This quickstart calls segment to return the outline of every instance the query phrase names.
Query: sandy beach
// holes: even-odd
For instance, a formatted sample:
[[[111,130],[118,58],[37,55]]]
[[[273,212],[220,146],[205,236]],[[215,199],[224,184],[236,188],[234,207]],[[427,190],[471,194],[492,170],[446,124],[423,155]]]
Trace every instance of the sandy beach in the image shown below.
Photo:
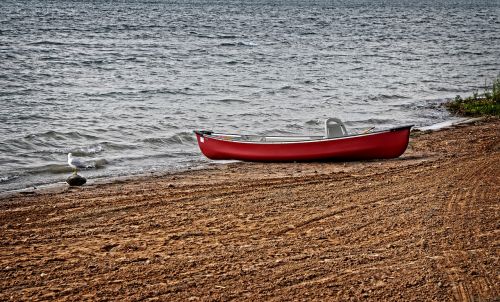
[[[413,134],[407,152],[399,159],[361,162],[285,163],[281,164],[237,163],[211,166],[207,169],[162,176],[140,177],[124,181],[51,191],[38,191],[14,194],[0,199],[0,301],[82,300],[235,301],[348,300],[389,301],[498,301],[500,294],[500,120],[491,119],[436,132]]]

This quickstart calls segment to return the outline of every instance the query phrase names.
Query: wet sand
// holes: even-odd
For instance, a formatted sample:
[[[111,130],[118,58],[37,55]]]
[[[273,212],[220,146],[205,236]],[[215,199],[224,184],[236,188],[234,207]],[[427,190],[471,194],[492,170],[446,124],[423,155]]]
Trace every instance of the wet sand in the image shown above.
[[[500,299],[500,120],[495,119],[430,133],[415,133],[405,154],[399,159],[363,162],[291,163],[283,164],[237,163],[211,166],[207,169],[157,177],[143,177],[107,184],[99,184],[50,192],[16,194],[0,199],[0,300],[128,300],[191,301],[262,300],[285,301],[295,300],[442,301],[495,301]]]

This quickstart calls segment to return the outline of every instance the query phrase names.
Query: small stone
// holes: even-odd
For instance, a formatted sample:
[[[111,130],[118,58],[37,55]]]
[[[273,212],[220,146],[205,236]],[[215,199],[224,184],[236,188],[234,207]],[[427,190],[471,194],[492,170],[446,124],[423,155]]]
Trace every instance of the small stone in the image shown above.
[[[115,243],[109,243],[111,244],[106,244],[101,247],[101,250],[106,252],[110,252],[112,249],[120,245]]]
[[[77,174],[74,174],[72,175],[66,179],[66,182],[71,186],[81,186],[85,184],[87,179]]]
[[[42,273],[41,272],[40,277],[45,277],[47,274],[46,273]]]

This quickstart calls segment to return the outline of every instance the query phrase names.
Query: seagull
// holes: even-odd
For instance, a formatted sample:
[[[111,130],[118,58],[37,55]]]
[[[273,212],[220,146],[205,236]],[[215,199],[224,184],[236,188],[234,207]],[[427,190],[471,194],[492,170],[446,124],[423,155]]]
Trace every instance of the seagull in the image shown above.
[[[78,168],[85,168],[87,167],[84,162],[83,163],[80,159],[72,157],[72,153],[68,153],[68,164],[74,169],[74,173],[72,174],[77,174]]]

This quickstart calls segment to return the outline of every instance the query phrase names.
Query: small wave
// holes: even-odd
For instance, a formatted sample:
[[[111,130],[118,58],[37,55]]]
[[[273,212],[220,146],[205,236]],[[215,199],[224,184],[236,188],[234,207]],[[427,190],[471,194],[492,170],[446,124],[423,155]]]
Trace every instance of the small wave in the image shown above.
[[[289,129],[300,130],[302,130],[303,129],[303,125],[301,125],[297,123],[290,123],[285,126],[285,127]]]
[[[246,113],[242,113],[237,115],[229,115],[227,116],[231,116],[248,117],[258,117],[263,115],[259,113],[244,112]],[[260,124],[260,122],[255,122],[256,124]]]
[[[101,59],[96,59],[94,60],[85,60],[81,62],[83,66],[84,65],[89,66],[97,65],[101,65],[105,63],[105,60]]]
[[[349,126],[364,125],[391,125],[398,121],[391,119],[373,118],[369,118],[371,119],[352,121],[346,121],[345,124]]]
[[[64,147],[60,148],[58,147],[39,149],[41,150],[34,150],[33,153],[38,154],[66,154],[70,152],[75,156],[80,156],[87,157],[95,155],[109,150],[113,151],[118,150],[118,151],[125,150],[134,150],[138,147],[130,144],[125,144],[106,142],[100,142],[102,143],[92,144],[88,146],[74,147]]]
[[[238,36],[229,34],[219,34],[218,33],[217,38],[222,39],[234,39],[238,38]]]
[[[2,91],[0,92],[0,96],[12,96],[27,95],[32,94],[35,90],[28,88],[24,88],[26,89],[21,89],[14,91]],[[26,114],[28,115],[24,116],[24,119],[29,119],[33,116],[37,118],[42,118],[41,116],[34,114]]]
[[[24,173],[35,175],[38,174],[58,174],[72,172],[73,170],[69,165],[65,164],[48,164],[45,165],[27,168]],[[85,167],[83,170],[95,169],[100,169],[106,166],[110,162],[102,157],[98,159],[93,159],[84,161]]]
[[[76,148],[69,150],[73,155],[78,156],[86,156],[100,153],[105,150],[104,146],[101,144],[95,144],[86,147],[82,147]]]
[[[49,165],[45,165],[28,168],[26,169],[26,173],[29,174],[42,174],[46,173],[51,174],[58,174],[65,173],[73,171],[71,167],[66,164],[47,164]]]
[[[245,100],[240,99],[226,98],[222,99],[219,99],[213,100],[213,102],[218,103],[224,103],[226,104],[237,103],[241,104],[248,103],[250,102]]]
[[[222,42],[224,43],[220,43],[219,46],[226,47],[232,47],[237,46],[237,43],[229,42]]]
[[[84,96],[94,98],[98,98],[98,100],[103,97],[122,96],[127,96],[131,94],[130,92],[116,91],[112,91],[110,92],[98,92],[94,93],[86,92],[82,94]]]
[[[410,97],[396,94],[394,95],[381,94],[374,96],[370,96],[368,99],[373,101],[388,100],[407,99]]]
[[[322,121],[318,120],[309,120],[304,123],[307,125],[318,125],[322,123]]]
[[[19,178],[19,176],[17,175],[8,175],[4,176],[0,176],[0,183],[5,183],[13,180]]]
[[[371,118],[366,120],[363,122],[370,124],[381,124],[379,125],[386,124],[391,124],[397,122],[396,120],[392,119],[387,119],[375,118]]]
[[[156,137],[148,138],[141,140],[143,142],[154,145],[162,145],[181,144],[192,143],[196,141],[195,136],[190,132],[182,132],[169,137]]]
[[[153,110],[157,110],[160,108],[149,106],[129,106],[131,107],[127,107],[132,110],[147,111]]]
[[[441,92],[459,93],[463,93],[468,91],[467,90],[458,88],[446,87],[438,87],[433,90],[435,90]]]
[[[160,94],[179,95],[196,95],[190,91],[193,91],[193,89],[189,87],[183,87],[185,88],[173,89],[166,88],[152,89],[144,89],[139,91],[139,93],[152,94]]]
[[[162,159],[173,158],[177,156],[173,154],[175,152],[170,152],[168,153],[159,154],[151,155],[134,155],[115,158],[113,158],[113,162],[116,163],[125,163],[129,164],[134,161],[144,162],[144,160],[148,160],[148,161],[154,158],[160,158]]]
[[[354,67],[349,70],[351,71],[355,71],[362,70],[365,68],[363,67]]]
[[[226,47],[246,46],[250,47],[257,46],[257,44],[252,42],[245,42],[239,41],[241,42],[224,42],[219,44],[219,46]]]
[[[259,88],[260,86],[253,84],[236,84],[237,87],[248,88]]]
[[[420,80],[421,83],[439,83],[439,81],[435,79],[428,78]]]
[[[215,38],[214,36],[206,34],[196,32],[192,31],[190,31],[189,34],[193,35],[199,38],[204,38],[211,39]]]
[[[60,42],[52,41],[42,40],[44,41],[40,41],[28,43],[28,45],[66,45],[66,43]]]
[[[424,102],[418,103],[414,103],[398,104],[391,106],[397,109],[395,110],[416,110],[420,111],[424,109],[441,110],[442,108],[442,104],[448,100],[448,99],[444,98],[441,98],[437,99],[428,99]]]
[[[29,141],[37,139],[50,139],[61,140],[70,139],[68,140],[77,139],[97,139],[97,137],[89,134],[82,133],[78,131],[63,132],[51,130],[48,131],[40,133],[33,133],[27,135],[23,138]]]
[[[142,63],[140,62],[145,62],[145,60],[137,57],[128,57],[121,59],[124,61],[133,62],[137,62]]]
[[[92,161],[91,163],[91,167],[98,169],[102,168],[109,163],[106,159],[102,158],[101,159],[97,159]]]
[[[51,130],[52,131],[47,131],[42,133],[38,133],[34,134],[34,133],[26,135],[24,138],[25,139],[29,141],[42,138],[47,139],[60,139],[60,140],[64,139],[63,134],[59,132]]]
[[[298,89],[290,85],[286,85],[282,87],[281,86],[280,90],[296,90]]]

